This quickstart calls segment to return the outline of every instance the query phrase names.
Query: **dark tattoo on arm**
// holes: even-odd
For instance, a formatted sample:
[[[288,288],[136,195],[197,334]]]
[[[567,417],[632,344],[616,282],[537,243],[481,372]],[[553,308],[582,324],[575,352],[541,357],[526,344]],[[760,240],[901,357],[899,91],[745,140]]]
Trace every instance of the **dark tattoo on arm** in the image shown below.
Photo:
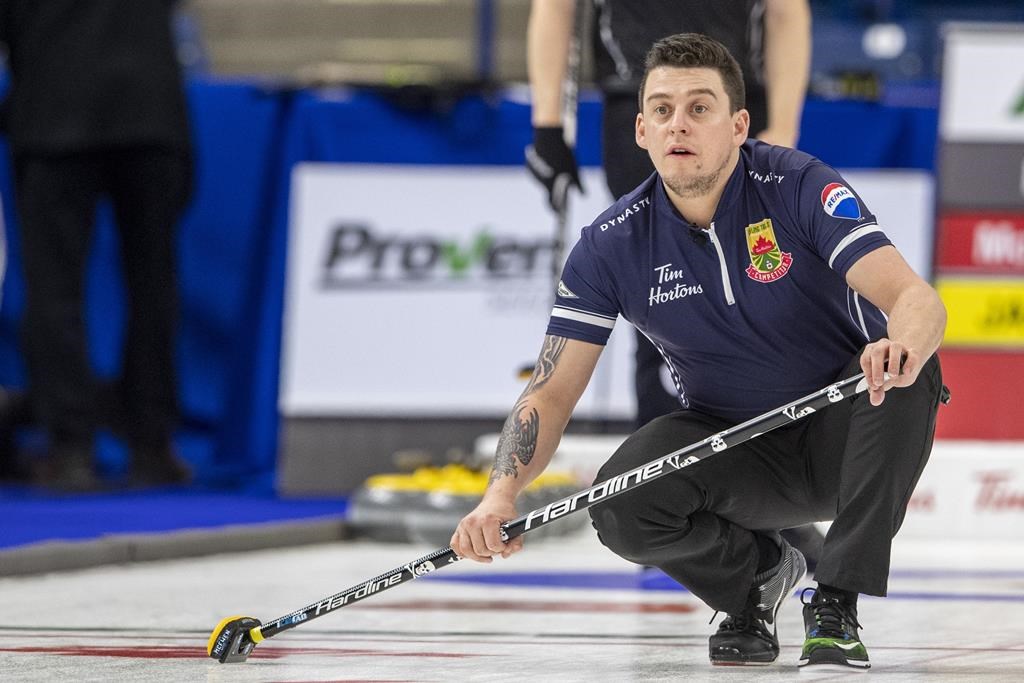
[[[489,482],[504,476],[518,477],[517,461],[525,466],[529,464],[533,458],[536,449],[539,430],[539,417],[535,408],[527,408],[525,401],[521,398],[507,419],[503,428]]]
[[[565,347],[567,340],[562,337],[547,335],[541,351],[533,374],[522,396],[527,396],[548,381],[557,366],[558,359]]]
[[[567,340],[562,337],[546,335],[533,375],[505,423],[500,437],[494,464],[489,479],[489,483],[505,476],[518,477],[518,464],[527,465],[532,461],[536,450],[539,431],[539,416],[535,408],[527,407],[527,397],[546,383],[554,373],[560,356],[566,345]]]

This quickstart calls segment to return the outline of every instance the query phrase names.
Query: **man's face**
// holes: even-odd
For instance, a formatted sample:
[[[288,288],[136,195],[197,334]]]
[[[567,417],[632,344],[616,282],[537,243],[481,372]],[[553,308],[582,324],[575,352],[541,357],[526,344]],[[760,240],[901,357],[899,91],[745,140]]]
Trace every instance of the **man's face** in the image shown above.
[[[725,181],[722,176],[748,135],[749,117],[745,109],[731,114],[729,100],[718,71],[708,68],[657,67],[648,74],[644,94],[643,109],[636,120],[636,140],[638,145],[648,151],[655,167],[669,189],[684,199],[705,196]]]

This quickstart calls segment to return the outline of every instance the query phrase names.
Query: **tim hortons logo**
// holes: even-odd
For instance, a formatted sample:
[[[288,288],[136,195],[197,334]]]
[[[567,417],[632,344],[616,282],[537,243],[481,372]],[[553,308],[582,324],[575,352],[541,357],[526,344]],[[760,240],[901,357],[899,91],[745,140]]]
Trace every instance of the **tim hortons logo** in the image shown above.
[[[936,495],[934,491],[929,489],[925,490],[918,489],[914,491],[908,505],[908,511],[912,511],[924,513],[934,513],[936,510]]]
[[[1008,471],[981,471],[977,476],[980,481],[980,488],[975,503],[975,509],[979,511],[986,511],[1001,512],[1019,510],[1024,510],[1024,490],[1015,489],[1010,485],[1015,475]]]
[[[672,262],[654,268],[658,279],[658,287],[650,287],[649,298],[649,307],[662,303],[704,293],[701,284],[689,285],[679,280],[685,277],[684,270],[672,269]],[[662,284],[667,288],[663,289]]]

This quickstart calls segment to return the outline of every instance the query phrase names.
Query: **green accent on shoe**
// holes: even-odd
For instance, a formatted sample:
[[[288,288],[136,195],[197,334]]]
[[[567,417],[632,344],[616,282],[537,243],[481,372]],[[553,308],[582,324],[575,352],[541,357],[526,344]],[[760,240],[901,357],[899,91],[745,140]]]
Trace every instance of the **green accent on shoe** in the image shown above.
[[[805,639],[801,656],[801,663],[810,658],[813,653],[821,649],[833,649],[839,651],[844,659],[857,661],[866,664],[869,660],[866,648],[859,640],[850,640],[827,637],[814,637]]]
[[[801,596],[806,635],[798,665],[802,667],[841,668],[865,671],[870,666],[867,650],[859,638],[855,603],[847,602],[838,597],[807,588]],[[807,599],[808,592],[812,598]]]

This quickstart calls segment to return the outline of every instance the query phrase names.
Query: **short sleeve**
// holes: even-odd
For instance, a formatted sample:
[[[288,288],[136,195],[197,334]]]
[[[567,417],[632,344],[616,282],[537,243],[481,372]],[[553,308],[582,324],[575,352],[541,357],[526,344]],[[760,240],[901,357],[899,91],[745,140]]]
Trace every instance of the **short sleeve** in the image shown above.
[[[797,202],[800,227],[805,233],[808,242],[828,265],[841,276],[845,278],[847,272],[857,260],[872,250],[892,244],[862,199],[836,170],[818,161],[810,165],[802,175]]]
[[[589,229],[584,229],[583,235],[571,251],[562,272],[561,278],[557,286],[555,303],[548,323],[547,334],[569,338],[601,345],[605,345],[613,329],[619,310],[611,283],[599,258],[594,252],[589,233]]]

